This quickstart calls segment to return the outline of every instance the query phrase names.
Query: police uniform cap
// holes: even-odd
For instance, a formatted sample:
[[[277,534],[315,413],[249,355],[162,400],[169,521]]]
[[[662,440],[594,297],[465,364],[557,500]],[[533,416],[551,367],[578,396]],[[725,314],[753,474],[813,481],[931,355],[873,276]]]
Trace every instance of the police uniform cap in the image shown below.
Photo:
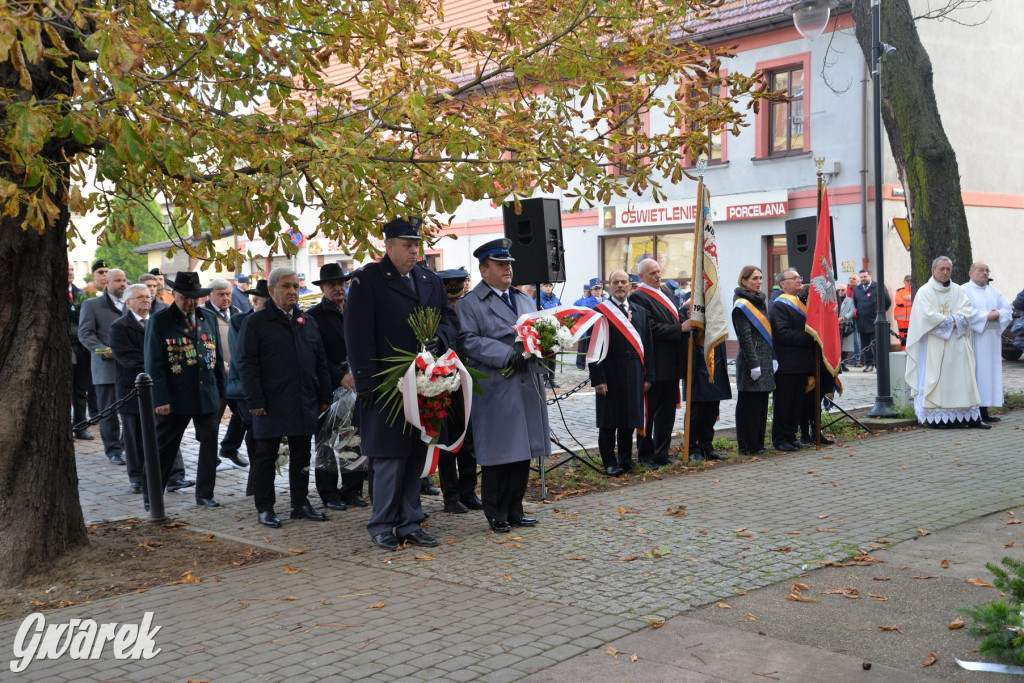
[[[469,277],[469,273],[462,268],[437,271],[437,275],[442,281],[444,287],[450,301],[456,300],[464,295],[465,289],[465,282]]]
[[[477,248],[473,253],[473,257],[478,259],[482,263],[485,259],[490,259],[497,262],[513,262],[515,261],[510,252],[511,240],[507,238],[500,238],[488,242]]]
[[[105,260],[101,259],[95,262],[92,266],[92,273],[101,268],[109,268],[109,266]]]
[[[235,278],[235,282],[239,284],[250,284],[250,279],[247,275],[243,274],[236,274]]]
[[[595,277],[590,280],[588,284],[590,290],[597,288],[603,288],[603,284],[601,280]]]
[[[164,275],[159,267],[155,267],[150,270],[149,273],[153,275]],[[94,268],[95,270],[95,265]]]
[[[407,219],[399,217],[392,220],[384,226],[383,231],[385,239],[404,238],[402,239],[419,240],[423,239],[418,231],[423,222],[421,217],[415,216],[411,216]]]

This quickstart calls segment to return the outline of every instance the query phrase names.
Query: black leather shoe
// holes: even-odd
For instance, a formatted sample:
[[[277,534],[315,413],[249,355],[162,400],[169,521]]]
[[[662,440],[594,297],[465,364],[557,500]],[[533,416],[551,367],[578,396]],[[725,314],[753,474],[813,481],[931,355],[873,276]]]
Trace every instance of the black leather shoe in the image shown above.
[[[704,451],[704,457],[706,460],[721,461],[729,460],[729,456],[721,452],[713,450]]]
[[[511,530],[511,526],[508,522],[504,521],[499,521],[493,519],[489,521],[490,528],[494,531],[500,533],[507,533]]]
[[[259,512],[258,517],[259,523],[265,526],[273,528],[281,528],[281,521],[277,516],[273,510],[268,510],[266,511]]]
[[[356,507],[369,507],[369,502],[364,498],[360,495],[354,495],[342,500],[348,505]]]
[[[244,469],[249,466],[249,462],[242,456],[240,454],[228,455],[222,453],[219,457],[227,460],[237,469]]]
[[[433,496],[437,496],[442,494],[441,489],[430,484],[425,485],[421,486],[421,494],[426,495]]]
[[[122,456],[115,454],[109,458],[110,463],[116,465],[124,466],[126,463]]]
[[[84,440],[92,440],[96,438],[90,433],[86,430],[80,430],[75,432],[74,433],[74,438]]]
[[[789,442],[780,442],[773,445],[773,447],[776,451],[789,452],[795,452],[801,449]]]
[[[983,419],[983,422],[988,423],[993,423],[1000,422],[1001,418],[997,416],[991,415],[990,415]]]
[[[468,507],[458,500],[446,501],[443,507],[444,512],[456,514],[464,514],[470,511]]]
[[[336,510],[345,510],[349,507],[346,503],[339,501],[327,501],[329,502],[324,502],[324,506],[329,509]]]
[[[605,473],[609,476],[620,476],[624,474],[624,469],[618,466],[611,466],[606,468]]]
[[[133,494],[142,494],[142,487],[141,483],[137,482],[131,482],[130,487],[130,492]]]
[[[793,446],[798,450],[800,450],[809,447],[798,439],[794,439],[788,443]]]
[[[986,429],[991,429],[991,425],[988,424],[980,420],[974,420],[970,422],[969,426],[974,428],[983,429],[988,430]]]
[[[373,543],[380,548],[387,550],[393,551],[397,550],[400,546],[398,539],[392,532],[385,532],[372,536]]]
[[[290,519],[305,519],[313,521],[323,521],[327,520],[327,516],[321,512],[313,510],[310,506],[306,505],[297,508],[291,509]]]
[[[194,486],[195,482],[188,479],[177,479],[169,482],[166,487],[166,491],[170,492]]]
[[[472,495],[472,496],[460,498],[460,502],[464,505],[471,510],[482,510],[483,508],[482,502],[480,500],[476,495]]]
[[[509,522],[512,526],[525,527],[534,527],[539,524],[539,520],[533,518],[523,517],[521,518],[510,518]]]
[[[212,498],[197,498],[196,501],[197,506],[206,507],[219,507],[220,503],[211,497]]]
[[[636,469],[636,465],[633,461],[623,462],[618,466],[622,469],[624,474],[632,472]]]
[[[421,529],[418,529],[408,534],[403,536],[399,539],[402,544],[409,544],[424,547],[434,547],[438,546],[438,542]]]

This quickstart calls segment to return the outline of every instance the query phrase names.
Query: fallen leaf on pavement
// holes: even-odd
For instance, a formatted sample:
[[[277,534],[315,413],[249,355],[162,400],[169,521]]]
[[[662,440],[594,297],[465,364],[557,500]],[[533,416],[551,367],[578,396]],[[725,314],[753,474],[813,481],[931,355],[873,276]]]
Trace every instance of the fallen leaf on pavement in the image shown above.
[[[295,554],[303,554],[305,551],[302,549],[290,548],[289,547],[288,552]]]
[[[879,601],[888,601],[888,598],[884,596],[877,594],[868,593],[868,596],[873,598]]]
[[[716,606],[722,609],[733,609],[729,605],[723,602],[719,601],[720,602],[716,602]]]
[[[139,547],[151,552],[155,551],[158,546],[163,545],[158,542],[153,542],[146,538],[143,542],[138,544],[138,548]]]
[[[635,554],[627,557],[622,558],[618,558],[618,561],[623,562],[630,562],[635,560],[639,558]]]
[[[786,600],[801,602],[820,602],[820,600],[803,596],[802,591],[805,590],[810,590],[808,585],[800,583],[794,583],[791,587],[791,593],[785,596]]]
[[[818,519],[825,519],[829,517],[829,515],[828,514],[818,515]]]
[[[971,578],[966,580],[966,582],[980,587],[996,587],[991,583],[987,582],[979,578]]]
[[[665,516],[675,516],[686,517],[686,505],[680,505],[674,509],[670,507],[666,510]]]
[[[665,623],[666,623],[664,618],[663,618],[658,621],[650,622],[650,625],[652,629],[658,629],[665,625]]]
[[[630,655],[630,662],[633,663],[637,662],[639,659],[638,654],[634,653]]]
[[[927,575],[914,575],[913,574],[912,579],[930,579],[937,578],[938,575],[934,574],[929,574]]]
[[[605,653],[609,655],[616,659],[618,658],[618,652],[614,647],[610,646],[606,649]]]
[[[948,569],[950,565],[948,559],[943,559],[940,565],[943,569]]]
[[[505,580],[510,581],[512,580],[512,578],[510,574],[506,573],[502,576],[504,576]]]
[[[432,561],[436,559],[434,557],[427,554],[420,554],[413,557],[415,558],[413,559],[427,561]]]
[[[749,528],[747,527],[742,527],[735,530],[735,533],[738,533],[746,531]]]
[[[303,569],[287,566],[285,568],[285,572],[289,574],[296,574],[301,572],[308,571],[308,569]]]
[[[884,631],[888,631],[890,632],[894,631],[903,634],[902,630],[896,625],[879,625],[878,628]]]
[[[790,552],[794,549],[793,548],[792,546],[781,546],[776,548],[772,548],[771,551],[784,552]]]
[[[874,582],[875,581],[890,581],[892,577],[885,576],[887,577],[873,577]]]
[[[621,514],[634,514],[637,512],[634,510],[627,509],[621,506],[618,509],[618,513]]]
[[[926,536],[931,534],[931,532],[918,528],[917,530],[920,535],[922,536]]]
[[[819,594],[839,594],[850,599],[862,599],[863,596],[860,595],[858,589],[854,588],[843,587],[835,589],[819,592]]]
[[[826,533],[837,533],[837,529],[831,528],[824,528],[816,526],[814,530],[819,532]]]
[[[739,538],[753,538],[755,534],[745,533],[738,533],[735,535]]]
[[[577,556],[573,557],[565,558],[569,561],[579,561],[586,560],[586,556]]]
[[[807,471],[808,474],[812,474],[816,471],[813,469]]]
[[[927,667],[932,665],[938,660],[937,655],[933,652],[929,652],[924,661],[921,665],[921,668]]]
[[[368,606],[367,609],[378,609],[382,608],[386,606],[386,600],[383,600],[378,603]]]
[[[963,628],[965,626],[965,622],[961,616],[959,616],[946,626],[951,630],[955,630]]]

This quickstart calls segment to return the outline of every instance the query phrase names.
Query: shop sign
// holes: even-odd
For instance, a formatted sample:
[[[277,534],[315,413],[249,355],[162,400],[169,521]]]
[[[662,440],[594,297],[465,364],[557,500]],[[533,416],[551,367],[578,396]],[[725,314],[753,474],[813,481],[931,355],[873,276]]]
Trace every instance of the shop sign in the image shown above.
[[[697,212],[695,200],[656,203],[635,203],[604,207],[602,214],[602,227],[607,229],[649,227],[695,223]],[[788,214],[788,191],[776,191],[718,196],[711,199],[713,219],[717,223],[721,222],[784,217]]]

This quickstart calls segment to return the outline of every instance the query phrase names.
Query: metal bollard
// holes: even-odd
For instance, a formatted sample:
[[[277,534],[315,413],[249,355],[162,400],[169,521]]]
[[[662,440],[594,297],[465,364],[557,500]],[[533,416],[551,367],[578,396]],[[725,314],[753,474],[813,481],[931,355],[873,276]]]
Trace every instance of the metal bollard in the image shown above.
[[[162,472],[159,457],[156,429],[155,411],[152,390],[153,381],[147,373],[140,373],[136,380],[140,413],[140,422],[142,435],[146,484],[150,504],[149,523],[159,523],[167,521],[164,506]]]

